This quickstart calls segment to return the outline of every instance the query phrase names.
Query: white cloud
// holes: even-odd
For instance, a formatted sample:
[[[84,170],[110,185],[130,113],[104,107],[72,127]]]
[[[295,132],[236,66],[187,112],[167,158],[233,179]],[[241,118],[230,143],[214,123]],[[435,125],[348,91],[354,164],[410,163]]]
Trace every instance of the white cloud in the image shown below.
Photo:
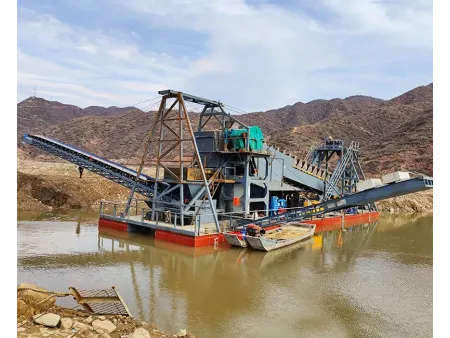
[[[389,40],[393,40],[397,43],[404,44],[409,44],[420,46],[432,47],[432,1],[414,0],[401,1],[365,0],[326,0],[323,2],[340,17],[342,27],[347,29],[349,33],[353,31],[359,34],[378,34]]]
[[[43,88],[54,89],[55,83],[78,97],[76,104],[85,106],[84,95],[105,104],[127,105],[152,96],[160,89],[171,88],[214,99],[218,99],[246,110],[264,110],[315,98],[367,94],[384,97],[394,96],[412,88],[432,81],[432,70],[423,67],[432,62],[432,3],[427,1],[396,2],[360,0],[323,0],[314,2],[314,9],[331,17],[315,18],[306,11],[286,9],[276,5],[264,4],[253,6],[242,0],[190,1],[122,0],[103,8],[120,14],[130,12],[145,29],[156,27],[161,31],[167,30],[164,43],[158,50],[165,50],[164,46],[178,43],[176,30],[201,35],[204,45],[203,51],[192,50],[189,55],[145,51],[144,44],[153,38],[142,33],[126,30],[136,39],[126,40],[121,35],[112,36],[100,31],[89,31],[81,27],[69,26],[51,16],[22,9],[18,11],[19,72],[23,73],[19,78],[19,99],[27,97],[34,79],[39,79]],[[29,51],[37,48],[39,53]]]
[[[301,12],[286,10],[278,6],[266,4],[251,6],[240,0],[204,1],[192,1],[180,3],[174,0],[162,3],[158,1],[128,0],[123,2],[128,8],[147,13],[148,18],[159,25],[190,29],[207,35],[209,53],[194,63],[184,88],[200,95],[223,99],[248,110],[266,109],[320,96],[321,91],[324,97],[345,96],[362,93],[378,96],[394,95],[431,81],[431,72],[425,75],[412,63],[411,56],[417,53],[432,55],[432,5],[418,1],[409,1],[402,4],[387,2],[373,2],[365,0],[326,0],[316,2],[334,16],[333,25],[324,24]],[[398,78],[396,83],[386,85],[384,78],[391,74],[383,73],[383,67],[390,68],[397,63],[402,66],[411,61],[410,73],[407,79]],[[331,76],[316,73],[338,70]],[[381,81],[385,87],[371,92]],[[176,8],[176,20],[169,19],[173,14],[173,8]],[[322,88],[334,88],[334,90],[322,90]]]
[[[88,44],[84,44],[76,46],[78,49],[92,54],[96,54],[98,50],[96,46],[90,43],[86,43]]]
[[[183,68],[178,69],[171,58],[167,54],[144,53],[135,45],[103,34],[99,32],[93,32],[77,27],[71,27],[61,22],[49,15],[36,13],[29,10],[20,10],[18,22],[19,45],[18,56],[18,99],[22,100],[30,95],[32,89],[35,85],[38,90],[38,94],[51,93],[54,99],[62,99],[71,98],[70,103],[76,104],[83,107],[94,104],[99,105],[130,105],[136,102],[155,95],[158,90],[166,88],[160,82],[168,79],[174,84],[182,78]],[[28,53],[26,49],[35,49],[34,55]],[[33,30],[28,29],[33,26]]]

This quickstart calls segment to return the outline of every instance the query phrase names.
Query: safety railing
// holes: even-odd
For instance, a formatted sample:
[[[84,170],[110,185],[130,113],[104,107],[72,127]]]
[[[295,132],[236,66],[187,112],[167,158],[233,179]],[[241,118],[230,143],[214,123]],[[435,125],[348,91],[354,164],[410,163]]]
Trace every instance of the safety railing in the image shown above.
[[[109,216],[141,222],[151,222],[157,225],[162,222],[169,224],[175,228],[182,229],[186,227],[181,226],[180,221],[181,213],[160,208],[153,210],[146,205],[144,199],[134,199],[130,207],[129,215],[125,215],[126,202],[118,201],[101,201],[99,209],[100,216]],[[249,215],[241,212],[218,212],[220,232],[225,232],[233,230],[252,221],[259,224],[259,219],[266,218],[266,211],[270,214],[275,213],[269,220],[264,220],[262,224],[265,227],[286,222],[293,219],[289,212],[300,207],[294,207],[290,208],[284,208],[284,213],[278,213],[279,209],[263,210],[253,210]],[[216,228],[208,227],[202,222],[206,218],[213,215],[209,213],[203,213],[196,215],[185,213],[182,217],[196,217],[193,224],[184,223],[185,226],[190,226],[194,225],[194,231],[196,235],[211,233],[216,233]],[[315,218],[322,218],[326,215],[311,215],[304,216],[302,220],[309,220]],[[333,216],[341,214],[339,213],[333,213]],[[314,208],[313,204],[307,208]],[[154,219],[152,222],[152,211]]]
[[[132,203],[131,203],[128,215],[125,214],[127,202],[123,201],[108,201],[102,200],[99,204],[99,213],[101,217],[103,215],[117,217],[128,219],[133,216],[137,216],[142,215],[142,222],[144,219],[146,214],[150,209],[146,204],[144,199],[133,199]]]

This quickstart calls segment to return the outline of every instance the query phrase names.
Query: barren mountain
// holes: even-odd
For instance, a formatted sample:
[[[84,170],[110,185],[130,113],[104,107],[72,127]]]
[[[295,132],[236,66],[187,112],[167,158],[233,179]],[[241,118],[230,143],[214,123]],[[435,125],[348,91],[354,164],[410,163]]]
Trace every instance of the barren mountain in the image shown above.
[[[99,107],[93,106],[83,109],[73,105],[62,104],[62,103],[55,101],[48,101],[44,99],[36,97],[31,97],[17,104],[17,120],[18,144],[23,134],[26,133],[41,132],[47,127],[69,121],[75,118],[86,116],[115,116],[123,114],[136,108],[130,107],[121,108],[115,107]]]
[[[361,142],[363,166],[370,175],[390,170],[404,169],[432,174],[432,136],[433,88],[431,84],[416,88],[390,100],[384,100],[363,96],[353,96],[343,99],[317,100],[306,103],[298,103],[275,110],[239,115],[235,117],[248,125],[257,125],[262,128],[268,143],[274,143],[292,153],[302,156],[313,142],[319,141],[330,135],[348,142],[353,140]],[[26,100],[18,104],[18,136],[26,132],[43,134],[111,159],[124,159],[135,160],[140,157],[146,133],[150,130],[153,114],[127,108],[120,109],[115,107],[106,108],[92,107],[81,109],[77,107],[35,98]],[[21,145],[21,149],[31,157],[39,153]],[[192,124],[196,125],[198,114],[191,113]],[[33,101],[38,101],[41,105],[32,105]]]

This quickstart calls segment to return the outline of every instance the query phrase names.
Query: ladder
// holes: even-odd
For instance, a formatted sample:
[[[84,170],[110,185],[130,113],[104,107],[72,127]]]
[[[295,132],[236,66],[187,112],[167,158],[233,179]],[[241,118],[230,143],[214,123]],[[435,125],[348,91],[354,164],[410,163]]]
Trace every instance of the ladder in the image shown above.
[[[314,142],[310,147],[310,148],[304,159],[306,162],[310,162],[311,163],[314,159],[314,154],[315,150],[319,144],[319,142]]]
[[[357,159],[356,163],[356,167],[358,171],[359,170],[358,178],[360,180],[366,180],[365,175],[360,162]],[[355,152],[359,151],[359,142],[355,142]]]
[[[352,141],[350,146],[345,152],[344,156],[340,160],[340,162],[333,172],[333,173],[328,182],[328,185],[325,191],[325,200],[327,200],[334,194],[340,194],[336,187],[339,182],[346,167],[348,163],[352,157],[354,152],[359,148],[359,143]]]
[[[207,187],[210,191],[211,196],[214,196],[220,184],[221,183],[215,180],[220,176],[221,170],[223,168],[218,168],[214,174],[210,178],[208,183],[208,187]],[[205,193],[200,201],[201,201],[199,206],[196,211],[193,215],[191,223],[192,226],[193,224],[194,226],[196,217],[200,211],[201,207],[203,206],[203,202],[207,199],[207,194],[205,189]]]

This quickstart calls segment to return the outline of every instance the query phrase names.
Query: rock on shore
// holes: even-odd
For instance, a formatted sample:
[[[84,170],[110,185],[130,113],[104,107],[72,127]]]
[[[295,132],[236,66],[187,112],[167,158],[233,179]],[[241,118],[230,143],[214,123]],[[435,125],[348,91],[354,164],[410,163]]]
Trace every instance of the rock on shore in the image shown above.
[[[194,338],[192,334],[187,333],[186,330],[180,330],[178,334],[172,335],[168,335],[149,324],[126,316],[118,315],[97,315],[81,310],[66,309],[55,305],[55,298],[51,292],[32,284],[24,283],[18,286],[17,295],[17,302],[18,306],[17,317],[17,337],[45,337],[49,338],[60,337],[67,337],[76,338],[80,337],[93,338],[171,338],[173,337]]]

